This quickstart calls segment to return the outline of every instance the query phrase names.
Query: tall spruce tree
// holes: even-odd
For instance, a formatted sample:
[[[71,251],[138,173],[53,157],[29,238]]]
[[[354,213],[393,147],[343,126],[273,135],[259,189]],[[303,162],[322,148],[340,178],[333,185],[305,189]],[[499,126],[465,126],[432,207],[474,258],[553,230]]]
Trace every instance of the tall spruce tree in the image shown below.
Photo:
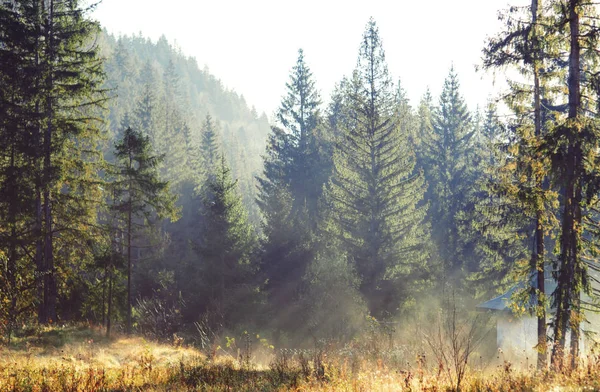
[[[45,2],[22,0],[2,3],[3,16],[12,15],[12,20],[3,31],[3,54],[13,53],[8,57],[17,62],[11,65],[21,68],[22,75],[10,83],[19,89],[8,88],[6,92],[14,94],[3,102],[11,107],[8,119],[16,120],[9,132],[24,131],[30,143],[27,151],[15,151],[12,167],[22,158],[32,166],[33,186],[28,193],[34,195],[34,203],[29,232],[36,245],[29,253],[33,254],[37,271],[36,278],[39,289],[38,320],[43,323],[57,320],[57,304],[59,293],[58,276],[74,276],[81,265],[76,262],[66,269],[67,260],[77,254],[80,261],[92,255],[85,241],[95,234],[95,211],[99,194],[97,170],[102,161],[97,144],[100,135],[98,110],[103,100],[101,86],[103,78],[102,63],[93,37],[99,32],[98,24],[90,20],[78,1],[52,0]]]
[[[3,268],[0,273],[0,303],[5,304],[0,312],[1,321],[4,327],[1,332],[6,333],[9,343],[13,331],[19,321],[28,321],[22,310],[27,309],[34,301],[35,293],[26,286],[33,286],[32,260],[26,253],[31,252],[34,239],[31,235],[27,235],[31,228],[28,222],[35,213],[35,197],[31,190],[35,188],[36,168],[31,162],[37,147],[32,138],[33,128],[26,123],[36,116],[35,107],[30,104],[36,92],[29,88],[37,70],[32,51],[27,48],[35,41],[35,31],[24,6],[4,2],[0,7],[0,56],[3,60],[0,72],[0,143],[3,147],[0,157],[0,218],[3,223],[0,233],[0,257]]]
[[[596,67],[595,38],[598,30],[593,21],[597,19],[594,7],[579,1],[548,1],[543,8],[540,1],[533,0],[528,12],[532,23],[522,22],[522,18],[506,18],[512,24],[507,24],[512,30],[489,46],[489,66],[503,66],[516,63],[526,68],[534,83],[529,89],[518,88],[516,97],[533,92],[533,124],[523,140],[530,140],[531,149],[522,149],[521,157],[527,157],[529,151],[533,151],[530,168],[532,176],[537,227],[550,227],[539,212],[544,212],[543,196],[547,177],[554,189],[561,193],[559,251],[556,274],[558,286],[553,295],[552,303],[556,310],[553,326],[554,343],[552,355],[552,365],[563,367],[567,332],[571,330],[571,365],[576,365],[579,352],[580,323],[583,316],[580,297],[584,290],[589,292],[586,258],[592,242],[585,241],[584,216],[594,199],[584,195],[593,195],[598,189],[596,170],[597,164],[598,133],[594,118],[597,108],[594,71]],[[543,252],[543,232],[538,228],[536,235],[538,249],[532,258],[532,266],[536,266],[539,282],[542,278]],[[552,105],[548,96],[558,101],[566,99],[567,104]],[[538,328],[541,336],[542,325],[540,317]]]
[[[277,119],[285,133],[279,135],[287,138],[287,147],[290,161],[288,165],[288,181],[294,202],[294,209],[298,211],[304,209],[309,213],[310,220],[316,217],[317,201],[321,193],[323,182],[322,177],[317,176],[318,166],[318,155],[314,154],[315,150],[318,146],[316,129],[320,121],[319,107],[321,103],[311,71],[304,59],[304,53],[300,48],[296,65],[292,69],[289,81],[286,85],[288,91],[282,100],[281,105],[277,113]]]
[[[291,71],[286,93],[277,112],[277,126],[273,126],[269,139],[264,164],[263,176],[259,180],[258,204],[263,216],[263,230],[264,236],[261,268],[266,283],[265,288],[269,297],[271,309],[279,309],[283,306],[297,306],[303,280],[307,267],[312,259],[312,231],[317,227],[318,205],[323,185],[327,178],[327,168],[323,164],[322,135],[318,130],[320,123],[319,107],[321,103],[311,71],[304,59],[303,51],[299,50],[296,64]]]
[[[544,142],[541,149],[550,160],[554,179],[562,194],[557,281],[558,286],[553,296],[556,313],[554,324],[554,345],[552,355],[553,365],[561,367],[564,363],[567,330],[571,332],[570,351],[571,367],[577,366],[579,354],[579,341],[583,311],[581,295],[584,291],[590,294],[586,251],[592,250],[585,240],[584,217],[599,190],[598,163],[599,129],[596,118],[598,112],[597,39],[600,30],[597,26],[598,15],[595,5],[579,0],[571,0],[558,3],[562,6],[555,8],[555,18],[551,24],[560,36],[568,54],[567,60],[568,70],[566,77],[567,95],[567,115],[559,118],[556,125],[544,135]],[[568,25],[568,29],[561,28]]]
[[[546,302],[545,283],[546,259],[545,238],[553,222],[552,205],[555,198],[547,186],[548,161],[536,151],[542,136],[550,125],[550,121],[544,121],[541,102],[543,98],[552,94],[547,82],[553,76],[549,58],[552,54],[548,44],[551,36],[541,20],[543,13],[543,6],[541,0],[532,0],[531,6],[523,10],[515,7],[505,16],[507,30],[491,40],[485,50],[484,67],[501,67],[509,65],[520,67],[522,74],[530,76],[530,84],[516,83],[511,84],[514,94],[508,96],[507,103],[517,116],[516,120],[511,127],[510,145],[508,149],[510,158],[500,167],[497,192],[511,200],[525,212],[526,216],[521,218],[522,225],[534,227],[534,245],[524,277],[527,282],[533,282],[524,293],[526,298],[525,302],[529,305],[531,296],[535,297],[537,302],[530,310],[537,315],[538,323],[537,333],[538,337],[538,369],[546,368],[547,347]],[[521,16],[527,13],[531,22]],[[545,68],[543,78],[541,69]]]
[[[242,321],[242,311],[252,300],[253,287],[252,282],[256,267],[251,258],[257,244],[254,231],[248,220],[237,186],[237,181],[231,178],[231,172],[226,163],[224,156],[220,155],[218,162],[211,176],[207,178],[202,194],[203,226],[200,237],[195,244],[205,281],[208,286],[207,296],[204,300],[206,310],[213,316],[209,321],[217,328],[231,327]],[[198,302],[197,298],[191,301]]]
[[[205,119],[202,130],[200,148],[203,166],[205,172],[204,174],[208,176],[215,172],[215,169],[218,165],[220,160],[219,133],[215,120],[208,114]]]
[[[428,183],[428,200],[430,204],[428,219],[431,223],[433,239],[444,267],[446,277],[461,276],[462,267],[467,267],[471,257],[468,246],[468,239],[460,235],[463,228],[457,217],[458,212],[469,209],[468,195],[474,181],[473,166],[468,163],[472,159],[474,130],[467,107],[460,93],[460,86],[456,72],[451,68],[443,87],[438,106],[433,110],[431,118],[431,130],[421,129],[423,138],[421,152],[423,156],[425,176]],[[422,117],[422,127],[429,127],[428,118]],[[424,105],[422,111],[428,110]]]
[[[133,297],[131,280],[133,265],[133,258],[132,251],[135,247],[134,241],[138,232],[143,228],[149,225],[157,218],[177,219],[177,212],[174,206],[175,197],[169,193],[168,182],[159,180],[158,167],[163,157],[154,154],[149,137],[143,135],[138,131],[128,128],[124,133],[122,139],[115,143],[115,155],[116,161],[114,169],[116,178],[112,185],[114,196],[113,210],[120,214],[121,228],[126,238],[127,284],[127,318],[126,331],[131,334],[132,329],[132,305]]]
[[[515,158],[506,142],[513,139],[510,133],[499,120],[495,103],[489,102],[485,112],[480,141],[480,163],[482,175],[476,181],[473,196],[475,205],[472,211],[461,214],[465,221],[469,221],[469,235],[478,237],[475,247],[475,255],[480,263],[471,277],[478,285],[480,294],[490,295],[501,289],[505,289],[507,284],[514,284],[512,278],[520,260],[526,258],[527,245],[525,240],[532,226],[531,219],[522,202],[515,201],[516,195],[508,194],[508,187],[517,183],[516,174],[509,169],[515,166]]]
[[[329,193],[335,209],[334,216],[338,232],[361,280],[360,288],[367,301],[371,314],[376,317],[385,317],[396,312],[405,295],[406,284],[400,278],[423,272],[427,256],[425,249],[427,226],[424,222],[425,209],[418,205],[424,194],[424,179],[415,170],[415,155],[409,143],[410,133],[402,129],[394,87],[388,72],[381,40],[375,22],[371,19],[366,27],[360,49],[357,67],[344,92],[345,96],[344,119],[338,126],[339,137],[334,150],[334,173]]]

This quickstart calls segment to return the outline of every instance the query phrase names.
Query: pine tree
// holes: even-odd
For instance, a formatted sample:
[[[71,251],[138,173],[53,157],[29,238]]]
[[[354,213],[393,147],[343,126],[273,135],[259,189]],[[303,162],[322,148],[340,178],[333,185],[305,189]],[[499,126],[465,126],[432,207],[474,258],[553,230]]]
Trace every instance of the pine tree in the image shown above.
[[[283,306],[294,307],[301,306],[298,301],[304,289],[303,281],[307,268],[313,257],[313,233],[317,226],[318,218],[318,203],[321,196],[323,185],[328,180],[328,169],[324,161],[328,158],[323,153],[324,142],[321,125],[319,107],[321,103],[311,71],[305,60],[303,51],[299,49],[297,63],[291,70],[286,93],[277,112],[277,126],[273,126],[269,138],[264,163],[263,177],[258,178],[259,186],[258,204],[263,216],[263,250],[261,267],[271,308],[276,311]],[[280,328],[286,327],[281,324],[273,327]]]
[[[127,333],[131,333],[132,323],[131,315],[132,307],[132,291],[131,280],[133,264],[132,250],[135,248],[134,241],[136,234],[142,227],[147,226],[156,218],[162,219],[166,218],[177,220],[177,212],[174,206],[175,197],[169,193],[168,182],[159,180],[158,171],[158,166],[163,158],[153,153],[149,137],[129,128],[124,133],[122,139],[115,143],[115,153],[116,163],[114,169],[116,178],[112,185],[115,197],[112,209],[121,215],[122,229],[126,237],[127,285]]]
[[[413,144],[415,148],[417,157],[417,167],[428,173],[431,169],[427,167],[428,163],[428,146],[426,142],[434,140],[433,125],[433,98],[428,87],[420,102],[418,110],[418,119],[419,127],[413,140]],[[426,199],[430,200],[429,189],[426,195]]]
[[[571,329],[571,366],[576,365],[579,349],[580,322],[583,316],[580,298],[582,291],[589,291],[586,260],[590,246],[585,237],[584,213],[594,200],[588,196],[598,191],[598,182],[596,173],[598,137],[593,113],[598,110],[593,77],[588,79],[586,67],[593,69],[596,63],[595,39],[590,40],[598,31],[593,22],[596,18],[594,6],[574,0],[566,2],[549,1],[547,7],[542,7],[541,1],[534,0],[530,9],[531,23],[513,23],[509,16],[508,20],[512,29],[508,34],[490,45],[489,66],[520,65],[533,80],[533,87],[516,89],[515,101],[527,94],[533,94],[533,120],[528,132],[521,131],[521,146],[527,146],[519,156],[529,169],[531,203],[536,213],[536,249],[531,264],[537,271],[538,282],[542,281],[544,238],[542,229],[549,228],[544,201],[549,189],[556,189],[561,193],[559,251],[556,276],[558,286],[553,295],[553,304],[556,308],[556,316],[552,322],[554,329],[553,365],[562,367],[567,331]],[[567,104],[553,105],[547,97],[567,100]],[[539,337],[544,328],[540,317],[538,324]],[[562,57],[563,53],[569,53],[567,62]],[[538,308],[542,305],[538,295]]]
[[[28,320],[23,310],[28,308],[34,301],[32,290],[28,290],[27,286],[33,286],[32,262],[27,253],[32,251],[33,237],[27,234],[31,228],[28,222],[35,213],[35,198],[31,190],[35,188],[36,168],[31,162],[37,147],[32,138],[33,128],[26,123],[36,116],[35,107],[30,104],[36,92],[31,89],[35,61],[29,47],[35,39],[35,33],[27,22],[28,18],[20,15],[26,12],[23,5],[4,3],[0,5],[0,41],[4,44],[0,48],[0,56],[3,60],[0,70],[0,143],[3,147],[0,157],[0,218],[3,223],[0,233],[0,259],[3,267],[0,273],[0,303],[5,304],[0,312],[0,318],[9,341],[18,321]]]
[[[250,225],[237,188],[237,181],[231,178],[231,172],[226,163],[224,156],[220,155],[217,166],[211,176],[207,178],[202,194],[203,227],[200,237],[195,244],[205,281],[209,287],[207,300],[208,304],[207,310],[217,317],[210,320],[213,324],[223,327],[230,327],[241,320],[239,314],[243,307],[251,297],[252,290],[251,281],[256,268],[251,258],[256,246],[256,239],[253,229]]]
[[[367,25],[361,46],[357,67],[345,90],[346,104],[343,123],[338,125],[339,134],[334,153],[335,170],[331,186],[330,196],[335,208],[335,219],[347,253],[352,260],[361,280],[361,291],[367,300],[372,316],[381,317],[394,313],[402,301],[400,291],[406,288],[399,278],[416,272],[416,266],[423,267],[427,258],[424,243],[427,224],[423,223],[425,209],[417,205],[423,199],[424,185],[423,177],[415,172],[415,156],[409,144],[410,133],[402,131],[393,84],[388,74],[379,32],[375,23],[372,19]]]
[[[189,176],[188,169],[188,162],[186,154],[186,144],[184,132],[185,126],[185,122],[183,118],[180,87],[180,78],[176,71],[173,61],[170,59],[167,67],[164,72],[163,79],[164,91],[163,100],[163,126],[157,134],[154,143],[154,147],[159,153],[164,155],[165,159],[161,166],[161,177],[170,180],[172,189],[177,193],[182,186],[184,180]]]
[[[521,219],[523,227],[534,226],[534,246],[524,275],[527,282],[536,282],[525,290],[525,303],[529,304],[531,295],[538,300],[531,310],[538,317],[538,368],[542,369],[546,367],[547,350],[545,274],[546,266],[545,238],[553,222],[552,206],[554,195],[547,187],[548,163],[537,151],[542,135],[550,125],[548,121],[544,121],[541,102],[545,95],[550,97],[551,93],[547,82],[553,75],[549,60],[551,46],[543,43],[550,41],[551,34],[547,31],[543,32],[544,21],[538,21],[543,15],[542,0],[533,0],[530,8],[525,10],[531,19],[530,23],[522,21],[522,10],[514,6],[505,17],[507,30],[491,40],[485,50],[484,67],[499,67],[510,65],[519,67],[522,73],[531,77],[533,86],[511,83],[514,93],[506,101],[517,116],[517,121],[512,127],[511,145],[508,149],[509,159],[500,166],[497,193],[505,196],[526,214]],[[533,107],[533,119],[528,115]],[[541,69],[546,68],[543,80]]]
[[[103,79],[102,62],[98,55],[98,47],[93,44],[93,38],[99,31],[98,25],[89,19],[77,1],[52,0],[45,3],[23,0],[2,4],[2,10],[10,12],[13,18],[4,31],[3,52],[19,62],[12,65],[22,68],[20,78],[13,80],[12,85],[19,86],[17,90],[7,89],[12,93],[19,91],[22,95],[14,95],[4,102],[12,107],[13,130],[22,129],[29,140],[28,151],[20,150],[17,162],[22,158],[31,165],[33,177],[23,175],[24,179],[31,178],[33,186],[27,192],[35,197],[30,230],[35,246],[31,251],[36,264],[39,295],[38,320],[43,323],[57,320],[56,308],[59,294],[58,276],[73,276],[81,265],[73,262],[70,268],[66,268],[67,259],[76,255],[80,261],[92,256],[86,243],[95,233],[95,211],[100,192],[97,172],[102,162],[97,143],[101,133],[99,128],[100,118],[99,108],[104,100],[101,88]]]
[[[554,345],[552,355],[552,365],[562,367],[565,352],[567,330],[571,331],[570,354],[572,367],[578,366],[580,326],[584,316],[581,300],[582,291],[590,292],[586,261],[589,256],[586,252],[593,251],[585,239],[584,217],[599,189],[598,166],[600,162],[598,157],[599,135],[596,119],[598,111],[597,37],[600,31],[596,24],[598,17],[595,5],[578,0],[570,0],[557,7],[551,24],[564,42],[563,50],[568,51],[568,71],[566,76],[567,96],[567,114],[559,118],[556,125],[545,134],[541,151],[550,159],[553,179],[561,191],[562,197],[557,280],[557,288],[553,296],[553,303],[556,307],[556,316],[554,322]],[[569,29],[563,29],[567,24]]]
[[[135,128],[142,130],[149,137],[154,146],[158,140],[158,135],[160,126],[158,118],[159,114],[159,95],[156,91],[160,91],[158,85],[158,78],[151,63],[147,60],[140,75],[140,80],[143,86],[134,111],[134,116],[136,121],[134,124]]]
[[[513,147],[507,145],[507,141],[514,139],[499,121],[495,104],[490,101],[485,113],[480,142],[480,164],[483,175],[475,182],[474,203],[474,210],[469,213],[459,213],[460,217],[469,224],[466,230],[470,231],[467,235],[477,238],[474,253],[479,262],[476,271],[470,276],[478,287],[478,293],[488,295],[493,294],[501,289],[505,289],[508,284],[514,285],[513,277],[519,273],[519,262],[527,258],[528,245],[527,240],[533,227],[531,212],[519,197],[519,192],[510,192],[519,181],[513,169],[517,165]],[[530,270],[523,275],[530,276]]]
[[[468,239],[462,237],[460,232],[463,228],[456,218],[458,212],[468,210],[468,195],[474,180],[473,169],[469,163],[472,148],[474,131],[468,110],[459,90],[460,86],[456,72],[452,67],[445,81],[438,105],[433,111],[431,119],[431,130],[429,130],[428,108],[422,105],[421,131],[423,137],[421,151],[423,156],[425,176],[429,186],[428,199],[430,206],[428,219],[432,226],[433,239],[443,263],[446,276],[451,277],[455,274],[459,274],[462,267],[467,267],[471,256],[467,244]],[[427,105],[426,100],[423,105]]]
[[[207,115],[204,122],[201,137],[200,148],[205,175],[208,176],[215,172],[215,169],[219,163],[220,158],[219,133],[217,125],[215,121],[210,115]]]
[[[277,119],[285,133],[279,135],[287,138],[287,145],[290,162],[288,169],[288,181],[294,202],[295,211],[306,209],[312,219],[316,214],[316,204],[321,192],[323,183],[315,183],[315,171],[318,161],[313,161],[319,157],[312,154],[314,149],[319,147],[316,139],[316,129],[319,124],[319,107],[321,103],[311,71],[304,59],[304,53],[300,48],[296,65],[292,69],[289,81],[286,85],[288,94],[282,99],[281,105],[277,113]]]

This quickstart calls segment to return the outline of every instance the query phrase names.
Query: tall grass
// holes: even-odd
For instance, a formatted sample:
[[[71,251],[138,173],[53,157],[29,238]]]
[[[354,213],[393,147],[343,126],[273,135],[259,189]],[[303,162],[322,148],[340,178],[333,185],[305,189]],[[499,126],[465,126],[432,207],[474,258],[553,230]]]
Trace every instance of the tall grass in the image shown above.
[[[113,340],[102,340],[100,331],[84,327],[76,328],[47,328],[27,336],[18,336],[11,347],[0,348],[0,391],[78,392],[159,391],[333,391],[452,391],[458,388],[463,391],[559,391],[600,390],[600,359],[596,356],[587,357],[577,371],[535,373],[533,369],[517,369],[509,362],[505,361],[485,371],[474,366],[468,368],[460,385],[443,369],[434,357],[428,358],[423,354],[417,354],[410,358],[411,353],[400,346],[392,347],[383,339],[371,335],[341,346],[330,343],[316,346],[312,349],[295,350],[273,349],[270,357],[258,362],[252,345],[264,344],[258,336],[251,342],[249,333],[237,344],[224,345],[219,354],[211,358],[194,349],[180,344],[160,344],[137,337],[116,336]]]

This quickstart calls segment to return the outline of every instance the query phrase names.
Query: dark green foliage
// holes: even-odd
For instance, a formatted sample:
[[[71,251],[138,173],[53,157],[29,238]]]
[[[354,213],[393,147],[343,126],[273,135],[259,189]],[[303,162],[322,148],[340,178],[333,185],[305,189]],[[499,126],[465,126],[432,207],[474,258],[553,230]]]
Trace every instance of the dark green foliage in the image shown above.
[[[252,258],[256,245],[255,233],[249,222],[237,188],[237,182],[231,178],[231,171],[227,166],[225,158],[221,156],[215,170],[204,185],[201,197],[202,201],[203,220],[200,237],[193,243],[198,256],[193,267],[194,277],[201,277],[205,283],[204,291],[194,290],[189,291],[186,300],[191,311],[197,312],[198,319],[201,312],[208,312],[213,328],[232,327],[243,320],[241,310],[252,303],[253,289],[251,284],[256,265]]]
[[[372,315],[378,317],[394,314],[403,300],[407,298],[408,287],[400,282],[412,275],[415,281],[426,277],[425,266],[428,257],[426,246],[427,225],[423,221],[425,209],[417,204],[423,199],[424,187],[423,177],[415,170],[415,157],[409,143],[410,133],[401,127],[401,119],[392,81],[388,74],[380,38],[375,22],[371,20],[366,28],[360,50],[358,65],[351,79],[344,86],[341,121],[337,124],[337,134],[334,156],[334,173],[329,196],[333,203],[334,230],[341,238],[345,252],[352,261],[361,280],[360,288],[367,301]]]
[[[421,105],[420,153],[425,174],[428,184],[427,200],[430,204],[428,219],[432,227],[432,237],[443,265],[445,276],[451,277],[457,274],[472,261],[472,250],[469,238],[462,235],[464,228],[456,214],[472,210],[470,197],[477,174],[474,164],[476,160],[473,137],[476,131],[471,123],[471,118],[460,92],[459,78],[452,67],[444,83],[438,106],[431,111],[431,101],[427,95]]]
[[[118,230],[124,233],[127,264],[127,332],[131,334],[132,322],[131,318],[132,300],[133,296],[131,282],[133,264],[132,251],[136,246],[134,242],[139,232],[152,224],[154,220],[168,218],[172,220],[177,220],[177,211],[175,207],[175,197],[169,193],[168,182],[159,180],[158,166],[164,157],[154,155],[150,139],[139,132],[128,128],[121,139],[115,143],[115,160],[114,170],[115,180],[110,184],[113,195],[113,203],[110,208],[118,215]]]
[[[220,148],[219,146],[217,126],[211,116],[207,115],[202,128],[200,148],[201,159],[205,177],[212,175],[215,171],[219,163],[221,156],[219,153]]]
[[[277,113],[278,126],[273,126],[269,136],[262,177],[258,178],[260,192],[257,201],[263,216],[263,246],[261,268],[264,286],[270,302],[272,328],[294,329],[294,325],[285,325],[282,320],[290,320],[283,316],[280,321],[275,314],[283,306],[291,306],[290,312],[299,312],[302,306],[299,302],[305,287],[303,280],[308,266],[313,258],[315,244],[313,234],[318,222],[319,204],[323,186],[328,177],[327,155],[322,154],[326,143],[321,132],[319,107],[321,102],[310,70],[304,59],[304,52],[300,49],[296,65],[292,68],[286,94]]]
[[[519,182],[512,170],[515,166],[515,156],[509,151],[508,144],[512,142],[510,134],[499,121],[495,104],[489,103],[485,113],[483,125],[480,134],[479,153],[481,176],[477,179],[473,195],[474,209],[470,212],[460,212],[457,217],[466,224],[464,235],[475,239],[474,256],[478,262],[471,276],[475,284],[479,295],[492,296],[500,290],[505,289],[514,284],[514,276],[518,269],[518,262],[528,258],[527,250],[530,246],[528,238],[533,228],[531,214],[508,189]]]
[[[101,235],[96,228],[95,222],[100,190],[98,172],[103,160],[96,148],[100,135],[100,107],[103,101],[101,86],[103,79],[102,65],[94,39],[99,30],[97,24],[89,19],[77,1],[51,1],[46,3],[23,1],[3,2],[0,8],[2,23],[2,76],[2,140],[8,148],[1,164],[4,170],[2,189],[18,191],[20,196],[14,195],[4,199],[9,225],[7,248],[10,291],[14,293],[16,282],[12,281],[18,269],[22,269],[18,280],[31,289],[37,286],[38,320],[45,323],[57,320],[58,301],[71,295],[70,286],[65,285],[69,276],[75,276],[93,256],[88,241]],[[28,294],[22,293],[24,309],[34,306]],[[12,307],[19,314],[17,303]],[[32,274],[37,268],[36,279]],[[20,180],[16,181],[17,169]]]

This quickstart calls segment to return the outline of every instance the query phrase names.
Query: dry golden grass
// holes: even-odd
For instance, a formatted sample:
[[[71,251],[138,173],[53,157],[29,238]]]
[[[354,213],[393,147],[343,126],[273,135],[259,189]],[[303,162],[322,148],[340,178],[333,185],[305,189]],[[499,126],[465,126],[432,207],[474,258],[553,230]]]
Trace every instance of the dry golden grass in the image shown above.
[[[83,328],[45,329],[31,336],[18,338],[12,348],[0,348],[0,391],[27,392],[172,391],[357,391],[372,392],[403,391],[448,391],[452,390],[443,372],[435,366],[428,368],[420,367],[416,362],[402,367],[373,357],[355,355],[350,358],[324,352],[314,355],[272,358],[271,364],[259,366],[242,362],[230,356],[222,355],[210,360],[193,348],[179,347],[147,341],[139,337],[116,336],[110,341],[104,340],[98,330]],[[526,371],[516,371],[507,363],[486,372],[470,370],[462,387],[462,391],[600,391],[600,362],[595,358],[590,358],[578,371],[569,373],[549,372],[542,374]]]

